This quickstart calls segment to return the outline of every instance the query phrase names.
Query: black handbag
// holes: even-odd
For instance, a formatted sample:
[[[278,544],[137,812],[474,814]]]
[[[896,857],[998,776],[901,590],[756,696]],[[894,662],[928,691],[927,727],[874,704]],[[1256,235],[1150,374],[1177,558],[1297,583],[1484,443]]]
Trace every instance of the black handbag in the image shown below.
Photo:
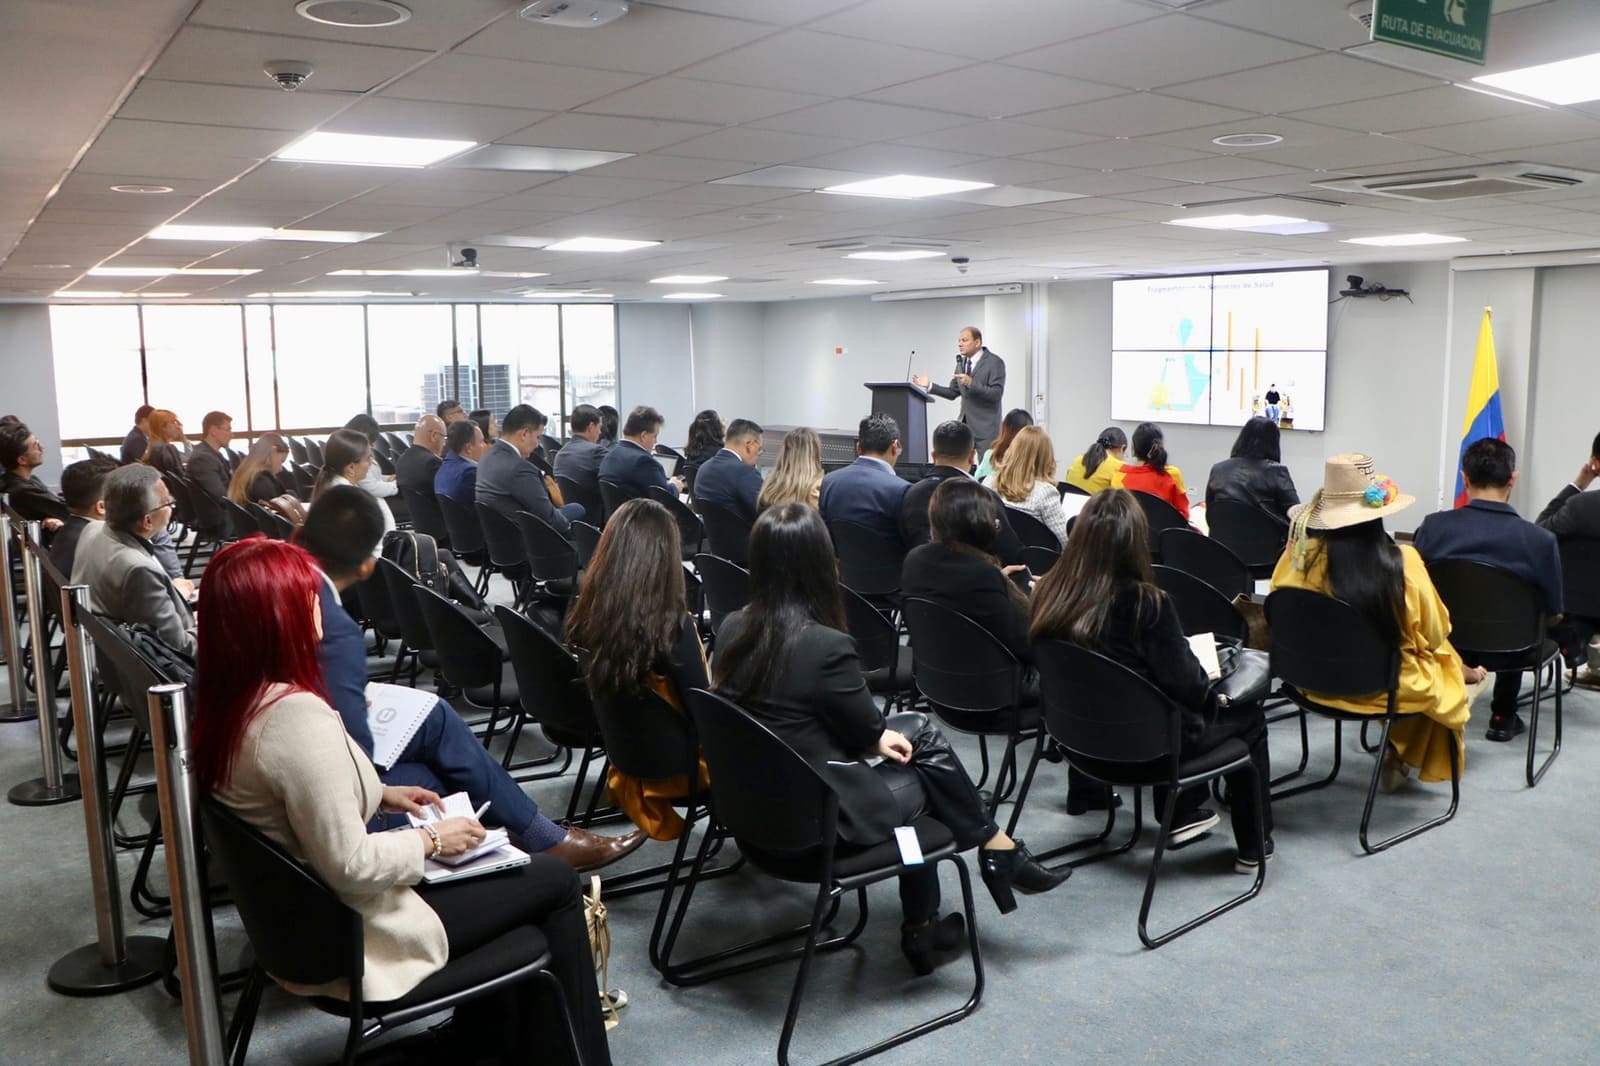
[[[1268,653],[1245,647],[1218,648],[1224,674],[1211,685],[1212,696],[1226,696],[1230,704],[1260,702],[1269,695],[1271,684],[1270,660]]]

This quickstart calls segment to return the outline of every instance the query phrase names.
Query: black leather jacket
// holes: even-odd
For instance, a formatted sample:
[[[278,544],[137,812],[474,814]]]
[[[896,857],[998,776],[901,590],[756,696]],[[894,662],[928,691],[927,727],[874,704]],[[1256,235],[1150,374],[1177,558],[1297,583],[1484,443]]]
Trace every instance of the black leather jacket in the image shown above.
[[[1230,458],[1215,464],[1211,469],[1204,497],[1208,508],[1216,499],[1256,506],[1286,525],[1288,508],[1301,502],[1287,467],[1280,463],[1256,459]]]

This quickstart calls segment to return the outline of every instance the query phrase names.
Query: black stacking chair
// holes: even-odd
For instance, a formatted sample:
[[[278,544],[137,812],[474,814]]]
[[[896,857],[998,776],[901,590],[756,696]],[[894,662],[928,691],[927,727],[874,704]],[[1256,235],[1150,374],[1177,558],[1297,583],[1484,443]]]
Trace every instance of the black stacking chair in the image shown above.
[[[1006,746],[998,767],[989,808],[991,817],[1010,790],[1018,784],[1017,750],[1027,741],[1042,746],[1043,730],[1038,704],[1025,704],[1020,661],[992,633],[965,615],[926,598],[908,597],[901,609],[910,640],[915,685],[940,720],[959,732],[1005,738]],[[981,765],[980,788],[989,770],[987,744],[980,747]],[[1009,822],[1008,833],[1014,830],[1023,809],[1020,795]]]
[[[528,763],[514,764],[513,759],[520,718],[519,690],[503,643],[477,624],[460,606],[421,585],[414,585],[411,591],[434,643],[439,663],[439,672],[449,684],[461,690],[460,700],[472,709],[489,712],[484,743],[499,732],[509,729],[513,735],[502,758],[502,765],[509,771],[550,763],[560,756],[561,750]],[[503,715],[507,724],[501,725]]]
[[[404,493],[413,528],[417,532],[433,537],[439,548],[450,548],[449,532],[436,494],[429,488]]]
[[[627,500],[635,498],[640,494],[627,487],[612,481],[602,479],[599,483],[600,492],[603,504],[604,518],[608,521],[611,514]]]
[[[1177,509],[1163,499],[1152,494],[1134,490],[1133,495],[1144,511],[1147,519],[1150,547],[1153,561],[1161,563],[1160,546],[1160,536],[1165,529],[1189,528],[1188,523]]]
[[[256,531],[271,539],[280,539],[276,525],[272,521],[272,513],[258,503],[253,502],[244,508]]]
[[[523,539],[516,522],[492,508],[480,502],[475,505],[477,523],[482,532],[490,566],[509,580],[512,585],[515,605],[522,606],[531,594],[531,572]]]
[[[703,553],[694,558],[695,569],[699,575],[713,633],[717,632],[726,616],[748,605],[750,597],[750,574],[741,566],[721,557]]]
[[[1042,576],[1051,569],[1059,557],[1063,547],[1060,541],[1045,523],[1032,514],[1019,508],[1008,505],[1004,509],[1006,519],[1022,544],[1022,561],[1031,574]]]
[[[393,458],[384,450],[374,447],[371,453],[373,461],[384,476],[389,477],[395,475],[395,466]]]
[[[704,525],[708,552],[742,566],[747,565],[751,524],[729,509],[718,504],[697,500],[696,505]]]
[[[904,553],[898,542],[890,540],[878,532],[856,523],[839,521],[827,524],[839,562],[841,583],[876,603],[891,604],[898,598],[904,557]]]
[[[189,550],[183,561],[185,576],[190,576],[202,548],[209,547],[214,551],[229,542],[229,522],[219,506],[202,490],[194,489],[185,479],[165,472],[162,476],[174,498],[174,519],[194,535]]]
[[[434,640],[412,590],[417,584],[413,576],[389,559],[378,559],[374,577],[383,582],[400,640],[390,681],[397,682],[406,660],[410,659],[409,685],[415,688],[422,666],[437,671],[439,663]]]
[[[669,488],[652,485],[648,491],[648,498],[667,507],[678,525],[682,547],[682,558],[686,561],[705,550],[706,532],[701,516],[697,514]]]
[[[546,939],[531,925],[523,925],[478,949],[449,959],[443,967],[399,999],[368,1003],[361,995],[364,939],[361,915],[340,900],[331,888],[310,869],[215,800],[204,799],[200,811],[206,845],[224,872],[256,958],[227,1036],[232,1062],[243,1064],[264,988],[271,978],[308,986],[343,981],[351,991],[349,1000],[317,995],[308,999],[318,1009],[350,1020],[341,1063],[351,1066],[362,1043],[376,1035],[530,979],[548,980],[561,1004],[567,1032],[561,1036],[578,1056],[578,1044],[570,1010],[550,968],[552,960]]]
[[[1164,933],[1151,937],[1148,922],[1166,842],[1182,788],[1207,784],[1237,770],[1247,771],[1264,809],[1266,785],[1259,778],[1245,743],[1231,738],[1205,754],[1186,761],[1180,755],[1182,716],[1169,699],[1149,681],[1109,658],[1065,641],[1035,641],[1035,660],[1040,673],[1045,719],[1050,734],[1074,768],[1106,784],[1135,787],[1166,785],[1169,791],[1139,911],[1138,936],[1146,947],[1155,949],[1257,896],[1264,882],[1266,862],[1258,863],[1251,887],[1220,905]],[[1141,818],[1136,804],[1133,838],[1137,838]],[[1265,854],[1265,841],[1258,836],[1256,854]]]
[[[1229,599],[1239,595],[1250,595],[1254,589],[1254,580],[1244,562],[1222,543],[1195,530],[1186,527],[1165,529],[1159,534],[1160,560],[1164,565],[1183,571],[1205,582]]]
[[[292,467],[292,474],[296,495],[304,502],[309,502],[313,494],[317,473],[316,468],[308,464],[298,464]]]
[[[305,442],[305,448],[307,455],[307,462],[313,467],[319,469],[324,465],[324,457],[322,444],[313,438],[307,438]]]
[[[584,520],[597,527],[603,526],[606,513],[604,503],[597,488],[591,488],[563,475],[557,474],[555,479],[564,501],[568,503],[577,502],[584,506]]]
[[[516,529],[533,583],[533,592],[529,599],[535,596],[553,605],[563,616],[576,596],[578,589],[579,558],[577,549],[571,541],[548,522],[528,512],[518,512]]]
[[[309,456],[305,443],[293,436],[285,435],[284,439],[289,447],[293,464],[298,465],[309,463]]]
[[[389,454],[396,459],[409,448],[410,444],[397,433],[393,432],[387,432],[383,435],[389,446]]]
[[[479,572],[475,587],[480,597],[487,595],[490,577],[495,571],[478,517],[474,510],[447,495],[436,495],[449,534],[452,553],[458,561],[478,568]]]
[[[674,459],[680,462],[684,461],[685,457],[680,451],[665,444],[657,443],[654,448],[653,454],[657,456],[661,456]]]
[[[885,712],[891,714],[894,708],[911,705],[916,695],[912,649],[901,644],[896,626],[863,597],[849,588],[842,588],[848,630],[855,640],[867,687],[873,694],[886,697]]]
[[[384,654],[388,640],[397,641],[396,658],[388,680],[392,683],[396,681],[404,659],[409,654],[397,613],[386,579],[377,571],[353,588],[362,614],[375,633],[378,654]]]
[[[1567,615],[1600,620],[1600,540],[1581,538],[1562,540],[1560,547],[1563,576],[1563,607]],[[1572,670],[1572,679],[1576,678],[1576,665]]]
[[[1534,788],[1561,750],[1563,715],[1560,647],[1547,636],[1547,617],[1538,588],[1507,571],[1478,563],[1462,561],[1433,561],[1427,565],[1429,575],[1450,616],[1450,642],[1467,663],[1496,671],[1533,672],[1534,684],[1528,727],[1525,779]],[[1551,753],[1535,767],[1536,746],[1546,670],[1552,675],[1554,692],[1554,720]]]
[[[1285,548],[1288,530],[1286,525],[1255,506],[1218,499],[1206,507],[1206,522],[1211,537],[1231,550],[1248,568],[1253,579],[1270,577]]]
[[[568,803],[565,821],[587,826],[593,822],[601,793],[605,790],[606,766],[604,742],[577,659],[552,635],[524,615],[504,605],[494,605],[494,616],[501,626],[517,686],[521,712],[509,741],[514,747],[525,724],[537,724],[547,740],[558,748],[583,752]],[[602,763],[587,808],[580,818],[578,810],[590,769],[597,755]]]
[[[838,840],[838,793],[781,739],[739,707],[703,689],[689,693],[689,702],[714,787],[715,813],[751,864],[764,873],[788,883],[816,884],[817,892],[803,946],[766,951],[793,933],[765,937],[720,953],[723,959],[740,959],[723,966],[716,976],[738,973],[798,957],[799,965],[779,1041],[777,1061],[786,1065],[815,954],[849,945],[859,937],[869,916],[866,886],[896,877],[905,871],[898,846],[891,840],[872,847],[854,847]],[[923,817],[914,826],[926,863],[951,862],[960,880],[974,980],[970,995],[961,1006],[832,1060],[839,1063],[857,1062],[969,1016],[980,1002],[984,980],[970,877],[948,827],[930,817]],[[854,892],[860,917],[849,931],[823,940],[824,929],[844,897]],[[692,892],[686,887],[679,908],[686,908]],[[772,803],[774,795],[786,797],[784,803]]]
[[[598,546],[602,531],[598,526],[584,521],[574,521],[572,525],[572,542],[577,551],[579,570],[587,569]]]
[[[1075,485],[1063,481],[1058,483],[1058,489],[1062,497],[1069,494],[1075,495],[1086,496],[1093,495],[1089,491]]]
[[[1307,589],[1278,589],[1267,598],[1266,611],[1272,634],[1270,655],[1272,674],[1284,682],[1283,691],[1300,707],[1334,721],[1334,756],[1332,769],[1326,778],[1275,793],[1274,801],[1328,786],[1337,776],[1341,767],[1343,723],[1381,720],[1382,726],[1358,834],[1362,849],[1370,855],[1452,820],[1459,804],[1460,758],[1455,744],[1448,745],[1451,768],[1451,801],[1446,812],[1373,844],[1368,841],[1369,825],[1381,774],[1383,756],[1394,722],[1407,715],[1397,710],[1400,649],[1385,642],[1361,613],[1343,601]],[[1313,700],[1307,692],[1340,697],[1353,697],[1387,693],[1384,715],[1357,714],[1329,707]]]
[[[1246,620],[1229,598],[1208,583],[1190,573],[1166,564],[1157,564],[1153,568],[1156,584],[1170,596],[1177,611],[1181,626],[1186,636],[1209,632],[1242,644],[1246,636]]]

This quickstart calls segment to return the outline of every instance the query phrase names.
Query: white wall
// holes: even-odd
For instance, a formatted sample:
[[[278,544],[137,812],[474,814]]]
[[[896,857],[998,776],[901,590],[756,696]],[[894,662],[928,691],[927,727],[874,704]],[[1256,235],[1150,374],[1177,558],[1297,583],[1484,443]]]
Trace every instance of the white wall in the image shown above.
[[[645,404],[656,408],[666,420],[661,436],[662,443],[681,444],[696,410],[693,383],[690,307],[677,304],[623,304],[618,306],[617,341],[618,377],[618,408],[624,420],[632,407]]]
[[[1532,517],[1578,472],[1600,430],[1600,411],[1595,402],[1595,381],[1600,365],[1600,306],[1600,266],[1543,269],[1536,297],[1534,328],[1536,359],[1527,389],[1530,400],[1527,419],[1529,438],[1525,446],[1523,511]],[[1502,388],[1506,387],[1502,366]]]
[[[694,401],[695,409],[717,409],[725,422],[743,416],[759,422],[777,421],[766,408],[766,356],[765,305],[760,303],[700,303],[691,305]]]
[[[0,414],[14,414],[24,420],[44,444],[44,465],[36,472],[41,479],[52,486],[58,483],[61,470],[60,450],[53,445],[60,440],[58,408],[48,307],[41,304],[0,304],[0,382],[4,382],[4,393],[0,403]]]

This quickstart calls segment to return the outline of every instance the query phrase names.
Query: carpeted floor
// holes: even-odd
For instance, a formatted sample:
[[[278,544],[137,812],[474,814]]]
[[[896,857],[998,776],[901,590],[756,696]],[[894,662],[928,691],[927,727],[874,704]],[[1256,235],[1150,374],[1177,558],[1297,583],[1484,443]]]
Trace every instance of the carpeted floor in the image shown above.
[[[971,1018],[882,1056],[883,1063],[1120,1062],[1586,1062],[1600,1056],[1600,1017],[1593,1008],[1600,942],[1593,874],[1600,836],[1595,810],[1600,772],[1600,696],[1579,689],[1568,697],[1565,750],[1537,790],[1524,787],[1522,743],[1485,743],[1486,695],[1475,710],[1460,812],[1454,822],[1377,856],[1362,856],[1355,837],[1369,760],[1346,735],[1346,773],[1337,786],[1276,805],[1278,853],[1259,898],[1153,953],[1141,947],[1134,929],[1150,843],[1119,859],[1086,868],[1049,896],[1025,898],[1016,914],[1000,918],[973,871],[987,980],[982,1006]],[[54,960],[95,936],[80,804],[45,808],[0,807],[0,960],[0,1063],[151,1063],[184,1061],[181,1009],[156,985],[101,999],[71,999],[48,991],[44,974]],[[657,896],[613,900],[611,980],[632,996],[610,1043],[618,1064],[745,1064],[772,1061],[794,967],[785,965],[696,988],[676,989],[661,983],[647,962],[645,946]],[[820,1062],[962,1001],[971,969],[954,961],[926,980],[913,978],[898,952],[898,903],[890,883],[871,892],[872,919],[858,946],[818,960],[792,1056]],[[710,884],[698,895],[683,938],[690,952],[800,920],[810,904],[806,892],[747,873]],[[1155,924],[1176,922],[1240,890],[1226,818],[1218,833],[1172,857],[1156,898]],[[336,1062],[344,1024],[277,992],[266,999],[251,1050],[252,1063]],[[1038,851],[1092,828],[1093,818],[1064,815],[1064,770],[1045,764],[1018,831]],[[0,723],[0,783],[7,787],[39,773],[37,728]],[[1415,786],[1379,801],[1379,829],[1444,807],[1447,786]],[[243,939],[225,911],[217,933],[224,965],[237,961]],[[1280,771],[1299,758],[1296,732],[1280,725],[1273,744]],[[1327,762],[1332,727],[1312,723],[1313,769]],[[565,805],[566,784],[541,781],[532,791],[547,809]],[[634,864],[662,862],[669,845],[641,848]],[[130,910],[129,930],[165,934],[165,923],[138,923]],[[962,737],[957,746],[976,766],[974,742]],[[120,863],[124,900],[134,857]],[[956,880],[945,874],[946,901],[955,905]]]

